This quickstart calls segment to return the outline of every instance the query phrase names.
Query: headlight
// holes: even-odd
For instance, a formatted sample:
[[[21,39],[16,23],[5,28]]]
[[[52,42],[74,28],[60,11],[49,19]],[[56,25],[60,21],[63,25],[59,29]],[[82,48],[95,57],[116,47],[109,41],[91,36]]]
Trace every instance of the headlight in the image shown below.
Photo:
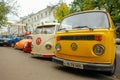
[[[97,55],[102,55],[103,54],[105,50],[104,46],[100,44],[96,44],[93,48],[93,52]]]
[[[61,46],[58,42],[58,44],[56,44],[56,50],[59,51],[61,50]]]
[[[48,49],[51,49],[52,47],[52,45],[48,44],[47,44],[44,46]]]

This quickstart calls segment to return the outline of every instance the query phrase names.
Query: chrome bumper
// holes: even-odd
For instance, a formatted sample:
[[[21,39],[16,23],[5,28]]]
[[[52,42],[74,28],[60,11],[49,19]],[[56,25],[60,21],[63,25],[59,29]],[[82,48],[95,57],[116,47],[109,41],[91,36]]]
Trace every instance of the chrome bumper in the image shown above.
[[[56,57],[53,57],[52,61],[53,59],[53,63],[54,62],[62,65],[65,66],[76,68],[89,70],[100,71],[111,71],[113,66],[110,64],[100,64],[88,63],[80,62],[67,60]]]

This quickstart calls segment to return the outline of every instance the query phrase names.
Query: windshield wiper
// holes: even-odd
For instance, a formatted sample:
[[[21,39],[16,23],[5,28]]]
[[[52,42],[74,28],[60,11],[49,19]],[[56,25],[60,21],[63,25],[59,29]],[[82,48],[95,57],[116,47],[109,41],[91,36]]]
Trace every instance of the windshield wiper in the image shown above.
[[[67,28],[59,28],[58,31],[65,30]]]
[[[76,26],[78,27],[73,27],[73,29],[82,28],[89,28],[87,29],[92,30],[94,29],[87,26]]]
[[[57,30],[59,31],[64,30],[65,31],[69,31],[65,28],[61,28]]]

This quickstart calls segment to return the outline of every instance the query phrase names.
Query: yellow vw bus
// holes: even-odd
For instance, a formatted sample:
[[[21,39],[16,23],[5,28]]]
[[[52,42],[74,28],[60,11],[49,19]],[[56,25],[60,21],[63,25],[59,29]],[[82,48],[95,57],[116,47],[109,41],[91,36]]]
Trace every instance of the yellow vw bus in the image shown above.
[[[47,23],[42,25],[41,25],[37,27],[35,31],[35,35],[33,35],[32,40],[32,52],[31,50],[32,57],[39,57],[50,58],[56,54],[54,54],[55,50],[55,34],[58,29],[59,25],[59,23]]]
[[[79,12],[72,14],[64,18],[64,19],[61,23],[59,31],[56,34],[56,50],[55,57],[53,57],[53,61],[62,65],[65,66],[82,69],[99,71],[103,71],[108,73],[111,75],[115,72],[116,60],[116,44],[115,40],[116,36],[115,31],[115,27],[111,19],[110,15],[106,11],[98,10],[99,11],[93,10],[94,11],[90,10],[92,11],[87,11]]]

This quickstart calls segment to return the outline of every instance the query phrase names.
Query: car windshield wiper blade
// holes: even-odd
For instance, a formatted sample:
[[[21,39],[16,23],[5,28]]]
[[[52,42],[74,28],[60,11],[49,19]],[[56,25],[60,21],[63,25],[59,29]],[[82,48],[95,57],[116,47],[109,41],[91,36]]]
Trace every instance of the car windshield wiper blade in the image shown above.
[[[76,26],[78,27],[73,27],[73,29],[80,28],[89,28],[87,29],[92,30],[94,29],[87,26]]]
[[[65,30],[67,29],[65,28],[59,28],[58,31]]]

